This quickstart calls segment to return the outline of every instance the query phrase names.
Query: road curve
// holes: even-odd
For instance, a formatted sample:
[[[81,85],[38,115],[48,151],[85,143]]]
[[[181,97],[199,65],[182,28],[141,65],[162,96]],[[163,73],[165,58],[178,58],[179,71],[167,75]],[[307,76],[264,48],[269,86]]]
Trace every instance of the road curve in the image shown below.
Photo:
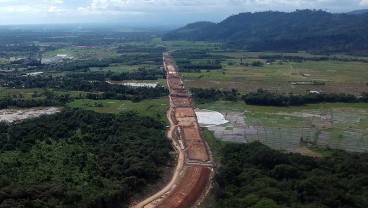
[[[170,108],[166,114],[170,122],[170,127],[167,132],[167,136],[172,142],[172,144],[178,154],[178,163],[172,178],[170,182],[161,190],[133,207],[134,208],[149,208],[153,207],[160,208],[186,208],[194,206],[208,190],[213,173],[213,164],[209,153],[208,146],[202,138],[197,118],[194,111],[192,98],[190,93],[185,89],[177,68],[174,63],[170,53],[163,53],[163,65],[166,72],[167,80],[167,84],[170,91]]]
[[[151,196],[133,207],[134,208],[151,207],[154,205],[150,205],[150,204],[164,195],[171,190],[177,181],[178,177],[184,166],[184,156],[183,152],[180,147],[180,145],[173,140],[172,136],[175,128],[175,125],[170,117],[172,109],[170,108],[167,113],[168,118],[170,122],[170,128],[167,132],[167,136],[172,142],[172,144],[179,156],[178,157],[178,162],[174,173],[171,180],[165,187],[155,194],[155,195]]]

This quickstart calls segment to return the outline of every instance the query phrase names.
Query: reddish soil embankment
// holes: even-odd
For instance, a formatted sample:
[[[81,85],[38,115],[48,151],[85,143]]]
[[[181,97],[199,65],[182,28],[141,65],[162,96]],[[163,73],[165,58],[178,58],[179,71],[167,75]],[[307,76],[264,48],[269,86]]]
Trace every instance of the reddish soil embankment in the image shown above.
[[[210,168],[199,166],[191,166],[186,169],[185,174],[180,183],[174,190],[172,194],[158,205],[157,208],[185,208],[192,207],[198,199],[198,197],[202,195],[204,190],[203,187],[206,187],[209,182],[210,178],[211,172]]]
[[[172,180],[164,189],[163,189],[134,207],[140,207],[149,208],[153,207],[164,208],[188,208],[194,206],[209,188],[210,182],[212,175],[212,162],[206,144],[202,138],[196,115],[193,108],[193,100],[189,91],[185,89],[177,69],[169,53],[164,53],[164,68],[167,74],[167,84],[170,91],[170,101],[171,107],[168,112],[168,117],[171,124],[170,131],[168,131],[168,138],[172,140],[173,146],[179,154],[178,165]],[[179,138],[173,139],[174,135]]]

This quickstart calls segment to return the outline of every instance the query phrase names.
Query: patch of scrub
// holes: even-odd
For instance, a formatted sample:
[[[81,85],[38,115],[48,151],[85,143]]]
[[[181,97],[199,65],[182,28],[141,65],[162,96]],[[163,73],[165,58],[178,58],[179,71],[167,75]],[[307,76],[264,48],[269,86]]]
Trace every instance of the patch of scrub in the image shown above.
[[[123,104],[116,109],[121,110],[127,110],[128,109],[126,105],[124,104]]]
[[[54,114],[60,112],[60,110],[59,108],[51,107],[52,108],[34,109],[19,110],[17,109],[8,109],[0,110],[0,121],[3,122],[13,123],[14,122],[24,120],[26,119],[38,117],[42,115],[49,115]]]
[[[205,127],[221,125],[224,124],[229,123],[229,121],[225,119],[224,115],[218,112],[214,111],[198,109],[195,109],[195,112],[197,116],[198,122],[200,125]]]

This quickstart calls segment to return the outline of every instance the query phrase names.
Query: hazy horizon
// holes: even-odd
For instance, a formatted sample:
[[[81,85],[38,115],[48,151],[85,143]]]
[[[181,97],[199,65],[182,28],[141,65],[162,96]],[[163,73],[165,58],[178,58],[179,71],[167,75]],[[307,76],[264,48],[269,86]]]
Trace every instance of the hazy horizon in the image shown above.
[[[241,12],[250,12],[274,10],[290,12],[299,9],[321,9],[330,12],[345,12],[368,8],[368,0],[348,0],[344,1],[336,0],[233,0],[217,0],[209,1],[189,0],[185,1],[173,0],[83,0],[78,1],[68,0],[0,0],[0,25],[65,24],[95,24],[99,25],[108,24],[112,25],[115,24],[140,27],[155,27],[162,26],[167,28],[180,26],[189,23],[199,21],[207,21],[218,22],[233,14],[237,14]]]

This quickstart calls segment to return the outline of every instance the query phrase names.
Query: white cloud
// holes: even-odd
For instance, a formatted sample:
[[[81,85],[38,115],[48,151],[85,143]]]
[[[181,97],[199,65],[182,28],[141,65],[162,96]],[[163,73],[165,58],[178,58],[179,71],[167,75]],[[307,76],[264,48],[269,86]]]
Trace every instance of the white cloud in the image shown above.
[[[130,4],[132,3],[128,0],[92,0],[91,3],[90,8],[93,10],[121,10],[125,8],[128,4]]]
[[[20,5],[18,6],[10,6],[0,7],[0,12],[9,13],[36,13],[42,11],[38,8],[27,5]]]
[[[201,12],[206,13],[213,12],[212,8],[221,9],[233,6],[228,4],[228,0],[214,0],[210,1],[192,0],[185,0],[187,1],[179,0],[117,0],[91,0],[89,5],[84,7],[80,7],[79,10],[93,12],[101,13],[106,12],[123,12],[130,11],[151,13],[164,12],[168,13],[175,12]],[[229,2],[232,3],[232,1]]]
[[[13,0],[0,0],[0,12],[5,13],[16,13],[29,14],[36,15],[37,13],[41,14],[47,12],[51,13],[55,13],[60,12],[65,10],[54,5],[62,5],[64,2],[64,0],[35,0],[31,2],[30,1],[22,0],[15,1]]]
[[[368,6],[368,0],[361,0],[360,5],[363,6]]]
[[[308,8],[317,9],[319,8],[331,11],[347,11],[368,5],[368,0],[282,0],[85,0],[81,1],[61,0],[0,0],[0,7],[23,7],[19,9],[13,8],[8,10],[12,10],[16,12],[20,10],[25,11],[25,6],[32,7],[36,7],[46,12],[50,10],[54,10],[53,6],[58,6],[58,10],[66,9],[85,14],[116,14],[125,12],[152,13],[160,13],[158,12],[173,13],[181,12],[190,13],[202,13],[206,14],[221,13],[237,13],[243,11],[253,11],[276,10],[291,11],[297,9],[303,9]]]
[[[292,11],[299,9],[323,9],[334,12],[342,12],[365,8],[368,6],[368,0],[0,0],[0,18],[13,17],[19,13],[19,19],[23,18],[26,22],[35,19],[44,19],[51,22],[53,18],[47,19],[47,17],[63,17],[62,20],[73,22],[81,20],[84,21],[109,21],[109,18],[117,20],[124,19],[131,22],[129,16],[136,17],[141,16],[142,21],[150,21],[156,18],[162,21],[183,21],[190,22],[200,20],[220,21],[230,15],[242,12],[264,11],[269,10]]]
[[[58,13],[63,11],[59,8],[60,7],[55,6],[51,6],[48,8],[48,12],[51,13]]]
[[[343,1],[339,0],[206,0],[131,0],[90,0],[90,4],[88,6],[80,7],[86,10],[97,12],[108,11],[141,11],[150,12],[167,11],[165,12],[176,11],[187,12],[187,11],[208,13],[211,12],[234,11],[236,12],[241,11],[277,10],[290,10],[310,8],[316,8],[336,10],[349,10],[349,8],[355,8],[359,7],[359,1],[361,6],[366,3],[368,4],[368,0],[348,0]]]
[[[64,0],[45,0],[43,1],[47,3],[60,4],[64,3]]]

